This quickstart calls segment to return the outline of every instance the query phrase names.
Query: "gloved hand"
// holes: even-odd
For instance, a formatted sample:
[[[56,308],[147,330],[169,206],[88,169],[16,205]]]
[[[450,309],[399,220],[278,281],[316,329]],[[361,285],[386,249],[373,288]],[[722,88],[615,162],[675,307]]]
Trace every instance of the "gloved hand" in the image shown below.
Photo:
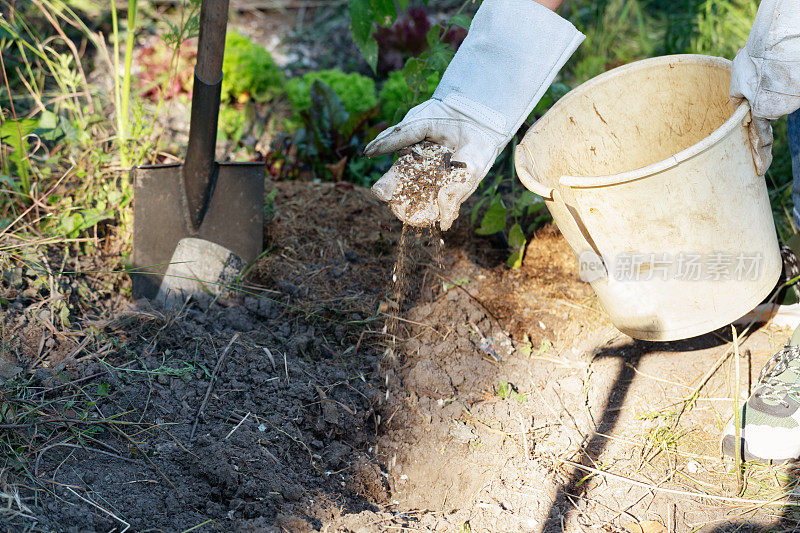
[[[731,98],[737,104],[746,98],[751,108],[752,120],[749,131],[757,172],[763,176],[772,161],[772,129],[769,121],[791,113],[800,107],[800,3],[796,0],[762,0],[746,45],[737,54],[734,60],[730,91]]]
[[[449,229],[461,205],[475,190],[513,134],[517,131],[552,82],[556,74],[585,38],[572,24],[533,0],[484,0],[474,18],[467,36],[445,72],[431,99],[411,109],[400,123],[384,131],[365,148],[365,155],[371,157],[389,153],[426,139],[454,151],[452,159],[465,163],[469,174],[469,179],[446,185],[438,192],[438,209],[423,209],[431,224],[438,220],[442,230]],[[398,174],[391,168],[372,188],[380,199],[389,202],[397,188]]]

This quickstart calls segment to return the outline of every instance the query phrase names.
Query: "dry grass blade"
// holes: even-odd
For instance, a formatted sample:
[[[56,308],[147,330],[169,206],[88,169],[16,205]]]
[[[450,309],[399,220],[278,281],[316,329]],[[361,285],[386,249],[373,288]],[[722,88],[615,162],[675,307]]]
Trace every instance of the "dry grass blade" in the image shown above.
[[[67,490],[80,499],[85,502],[124,525],[124,527],[119,533],[124,533],[130,528],[130,524],[128,522],[117,516],[110,511],[91,500],[82,496],[72,489],[71,487],[64,485]]]
[[[734,449],[735,457],[735,465],[737,480],[737,495],[741,496],[743,492],[744,488],[742,466],[741,462],[742,458],[741,451],[741,427],[740,413],[738,404],[740,400],[740,371],[739,348],[739,342],[735,326],[731,325],[732,334],[735,358],[735,378],[733,407],[734,411],[735,439],[735,445]]]
[[[793,501],[786,499],[786,495],[779,496],[772,500],[763,500],[749,499],[738,497],[729,497],[710,494],[700,492],[690,491],[661,487],[657,485],[632,479],[628,477],[616,474],[564,459],[556,458],[557,461],[567,465],[593,474],[602,476],[628,484],[644,488],[651,491],[687,497],[702,498],[715,501],[725,502],[736,505],[775,506],[800,507],[800,501]]]
[[[236,333],[231,339],[221,355],[220,356],[214,368],[202,402],[197,411],[190,434],[190,441],[194,437],[199,420],[207,404],[214,386],[217,374],[221,366],[228,354],[235,341],[239,338],[239,333]]]
[[[79,449],[110,456],[122,461],[133,463],[140,463],[137,460],[124,457],[115,453],[109,452],[107,451],[71,443],[64,442],[62,443],[54,443],[43,448],[37,455],[34,465],[34,475],[38,477],[39,464],[42,456],[49,450],[58,447],[65,447]]]

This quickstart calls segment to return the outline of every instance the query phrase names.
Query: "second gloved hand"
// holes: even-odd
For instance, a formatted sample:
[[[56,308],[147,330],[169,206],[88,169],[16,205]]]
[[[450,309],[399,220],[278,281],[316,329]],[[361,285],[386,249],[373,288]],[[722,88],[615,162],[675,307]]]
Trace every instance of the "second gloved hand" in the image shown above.
[[[791,113],[800,107],[800,3],[796,0],[762,0],[754,23],[746,44],[736,55],[733,66],[730,90],[731,99],[738,104],[743,98],[749,102],[752,118],[749,133],[754,159],[758,173],[763,175],[771,165],[773,136],[770,121]]]
[[[406,213],[404,221],[420,225],[438,222],[443,230],[447,230],[458,215],[459,207],[475,190],[513,134],[517,131],[552,82],[556,74],[585,37],[573,25],[550,10],[531,0],[484,0],[474,18],[468,34],[443,76],[431,99],[411,109],[400,123],[384,131],[365,148],[365,155],[372,157],[392,152],[427,139],[453,151],[452,159],[465,163],[469,174],[468,179],[447,184],[439,190],[436,205],[424,206],[416,213]],[[389,203],[398,188],[399,174],[391,168],[373,187],[374,194]]]

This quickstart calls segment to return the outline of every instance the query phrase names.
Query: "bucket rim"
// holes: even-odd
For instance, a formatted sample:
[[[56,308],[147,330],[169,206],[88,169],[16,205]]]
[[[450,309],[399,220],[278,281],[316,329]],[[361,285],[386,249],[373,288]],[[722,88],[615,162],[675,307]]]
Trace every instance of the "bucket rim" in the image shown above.
[[[620,184],[644,178],[667,170],[705,151],[731,133],[745,118],[750,111],[750,105],[743,99],[731,116],[713,132],[698,142],[666,158],[638,168],[618,173],[595,176],[562,175],[558,180],[559,184],[575,188],[593,188]],[[700,54],[675,54],[645,59],[626,64],[601,74],[580,85],[559,100],[542,119],[532,126],[528,134],[534,134],[547,125],[547,114],[556,114],[562,107],[566,107],[573,100],[582,96],[594,87],[631,72],[661,64],[680,63],[687,64],[731,67],[733,62],[725,58]],[[525,144],[525,137],[520,144]]]
[[[707,150],[729,135],[745,118],[750,111],[750,107],[746,100],[743,100],[731,117],[709,135],[697,143],[669,157],[646,166],[636,169],[615,174],[587,177],[564,175],[560,177],[559,183],[574,188],[593,188],[620,184],[642,179],[674,167]]]

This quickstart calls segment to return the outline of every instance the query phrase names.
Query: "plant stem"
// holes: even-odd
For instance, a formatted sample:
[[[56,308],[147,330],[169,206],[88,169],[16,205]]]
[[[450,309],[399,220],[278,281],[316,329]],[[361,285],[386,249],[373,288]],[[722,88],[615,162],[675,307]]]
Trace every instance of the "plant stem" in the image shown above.
[[[128,165],[126,150],[126,136],[125,123],[122,111],[119,72],[119,34],[118,15],[115,2],[111,2],[111,8],[113,39],[113,58],[112,58],[114,73],[114,100],[116,112],[117,133],[120,155],[121,165],[126,168]]]
[[[9,96],[10,108],[13,120],[16,126],[18,149],[22,152],[17,159],[19,163],[17,170],[20,175],[20,192],[30,198],[30,179],[27,166],[25,166],[30,164],[21,132],[15,109],[13,94],[10,87],[2,55],[0,53],[0,67],[2,71],[4,83]]]
[[[138,0],[129,0],[127,18],[128,22],[126,44],[124,66],[121,107],[122,111],[122,117],[125,122],[126,129],[129,118],[130,88],[131,82],[131,73],[133,50],[135,42],[135,35],[137,27],[137,22]],[[123,162],[123,167],[127,167],[130,163],[130,155],[126,147],[123,151],[126,157],[127,162]],[[128,133],[126,130],[126,138]]]

